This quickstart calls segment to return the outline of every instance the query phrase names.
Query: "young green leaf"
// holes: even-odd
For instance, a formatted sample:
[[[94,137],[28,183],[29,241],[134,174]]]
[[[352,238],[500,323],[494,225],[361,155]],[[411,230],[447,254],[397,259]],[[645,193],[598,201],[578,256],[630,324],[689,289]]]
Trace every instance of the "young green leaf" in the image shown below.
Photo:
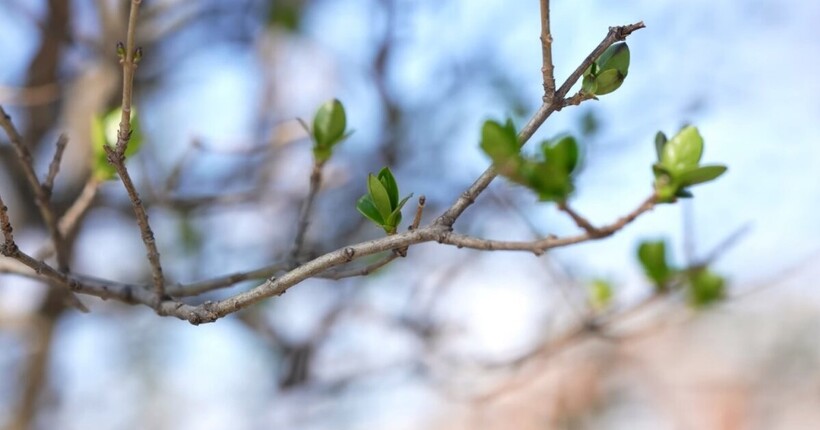
[[[492,120],[487,120],[482,127],[481,149],[496,163],[503,164],[508,158],[518,156],[520,151],[520,146],[516,131],[512,121],[508,120],[504,125]]]
[[[377,175],[369,174],[367,182],[368,192],[357,201],[357,210],[363,215],[384,229],[387,234],[395,234],[397,228],[401,221],[402,217],[401,210],[412,194],[399,201],[398,198],[399,193],[397,183],[392,173],[386,166]]]
[[[597,87],[596,82],[596,76],[593,72],[593,65],[589,66],[583,76],[582,87],[581,91],[586,94],[596,94]]]
[[[384,221],[389,217],[392,211],[392,207],[389,196],[382,182],[375,176],[372,173],[368,175],[368,193],[375,207],[378,211]]]
[[[572,173],[577,166],[579,155],[578,143],[574,137],[568,135],[558,138],[554,144],[550,145],[549,141],[542,143],[542,149],[546,161],[555,166],[563,169],[568,173]]]
[[[701,158],[703,150],[703,140],[697,128],[693,126],[687,126],[667,142],[663,149],[660,164],[673,173],[691,169],[697,166]]]
[[[314,142],[314,155],[319,162],[323,162],[330,158],[333,146],[345,139],[349,134],[345,134],[346,126],[346,115],[344,107],[339,100],[333,99],[321,105],[314,116],[312,133]]]
[[[725,298],[725,282],[724,278],[706,269],[697,270],[690,274],[689,279],[690,286],[689,293],[689,300],[691,304],[697,308],[702,308],[715,303]]]
[[[540,201],[565,201],[573,189],[572,183],[570,175],[564,168],[553,165],[546,162],[535,162],[529,161],[525,165],[529,168],[523,173],[528,181],[527,186],[537,193]]]
[[[375,223],[380,226],[382,226],[386,223],[384,219],[379,212],[369,195],[363,195],[358,201],[356,207],[361,214]]]
[[[665,290],[667,281],[669,280],[673,272],[667,263],[666,250],[666,246],[664,241],[661,240],[657,241],[645,241],[640,244],[638,250],[638,257],[646,275],[651,279],[659,290]]]
[[[623,83],[626,76],[622,74],[619,70],[613,69],[608,69],[601,72],[595,79],[595,90],[593,94],[598,95],[604,95],[616,91]]]
[[[603,53],[596,62],[596,63],[601,71],[616,70],[625,78],[628,73],[628,70],[630,62],[630,52],[626,42],[620,42],[612,45]]]
[[[385,223],[384,228],[388,234],[394,234],[396,231],[399,224],[401,223],[402,217],[401,211],[406,202],[412,197],[412,193],[400,201],[395,208]]]
[[[594,281],[593,281],[589,288],[589,302],[593,309],[598,310],[606,309],[611,303],[614,295],[612,283],[599,279]]]
[[[391,208],[395,208],[398,204],[399,194],[398,186],[394,177],[392,173],[389,168],[385,167],[378,173],[377,177],[384,187],[388,195]]]
[[[677,176],[677,181],[681,187],[686,187],[706,182],[712,181],[726,172],[727,167],[722,165],[711,165],[707,166],[703,166],[681,172]]]

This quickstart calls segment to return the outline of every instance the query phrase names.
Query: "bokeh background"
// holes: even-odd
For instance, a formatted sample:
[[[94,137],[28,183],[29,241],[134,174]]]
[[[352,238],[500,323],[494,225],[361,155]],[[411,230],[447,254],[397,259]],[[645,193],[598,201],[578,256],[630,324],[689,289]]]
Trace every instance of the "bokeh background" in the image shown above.
[[[654,2],[650,1],[554,1],[552,10],[556,79],[561,82],[614,26],[643,20],[647,27],[629,38],[633,61],[625,85],[615,93],[554,114],[534,139],[571,131],[584,143],[584,165],[572,204],[595,223],[606,223],[628,212],[651,192],[654,134],[659,130],[672,134],[685,123],[697,124],[706,140],[705,161],[729,164],[726,177],[697,189],[693,200],[656,209],[612,238],[535,256],[516,253],[484,253],[425,244],[372,276],[341,281],[311,280],[240,315],[199,327],[154,315],[149,309],[83,298],[91,314],[49,308],[46,287],[23,277],[0,274],[0,427],[49,429],[235,428],[240,429],[549,429],[804,429],[820,426],[820,296],[817,292],[820,184],[817,128],[820,123],[819,37],[820,3],[792,0]],[[345,104],[353,134],[330,162],[307,240],[312,255],[381,234],[353,209],[367,174],[391,165],[403,192],[427,195],[426,221],[450,204],[489,164],[476,143],[484,119],[512,117],[519,126],[539,107],[541,96],[538,2],[487,0],[144,0],[137,36],[146,54],[137,71],[136,100],[146,147],[128,164],[147,202],[168,278],[182,283],[255,268],[283,258],[289,249],[312,163],[310,145],[295,118],[310,118],[320,102],[337,96]],[[121,0],[0,0],[0,103],[12,113],[44,173],[59,132],[71,138],[53,199],[64,210],[81,192],[89,174],[91,116],[106,113],[119,103],[120,73],[114,46],[124,35],[128,2]],[[604,279],[616,286],[615,310],[628,309],[651,291],[634,258],[636,243],[645,238],[668,238],[678,265],[713,257],[714,269],[730,279],[729,300],[709,310],[692,312],[680,297],[661,301],[606,335],[584,336],[565,345],[554,341],[588,314],[587,293],[591,280]],[[151,279],[139,234],[120,183],[103,184],[74,241],[72,269],[99,277],[136,282]],[[497,180],[457,224],[458,230],[488,237],[519,239],[575,232],[573,223],[526,191]],[[0,186],[22,247],[35,250],[47,238],[4,135],[0,139]],[[552,342],[556,350],[525,361],[536,347]]]

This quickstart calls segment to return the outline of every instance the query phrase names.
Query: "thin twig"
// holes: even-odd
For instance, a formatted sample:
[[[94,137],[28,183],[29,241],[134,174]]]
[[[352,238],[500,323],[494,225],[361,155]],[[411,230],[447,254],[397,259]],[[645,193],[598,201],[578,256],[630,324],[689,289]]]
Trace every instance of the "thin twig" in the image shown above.
[[[64,237],[69,237],[73,235],[80,221],[90,208],[99,190],[100,182],[92,177],[87,180],[80,194],[59,220],[59,228]]]
[[[590,94],[582,91],[578,91],[575,95],[564,99],[562,105],[563,107],[580,105],[583,102],[589,100],[599,100],[594,94]]]
[[[426,197],[424,195],[420,195],[418,199],[418,203],[413,221],[408,230],[415,230],[419,227],[422,217],[426,201]]]
[[[418,202],[414,218],[411,224],[408,228],[409,232],[418,229],[423,215],[423,211],[425,204],[427,198],[423,195],[418,197]],[[406,257],[409,249],[409,247],[404,247],[399,249],[394,250],[394,254],[401,257]],[[386,264],[393,260],[392,259],[384,263]]]
[[[599,233],[599,229],[595,227],[584,217],[575,211],[569,206],[567,202],[561,202],[557,205],[558,209],[564,212],[572,218],[576,225],[588,233],[592,235]]]
[[[1,229],[4,240],[2,248],[0,248],[2,255],[9,256],[12,254],[17,247],[14,240],[13,232],[13,228],[10,222],[10,219],[8,215],[8,209],[0,195],[0,231]]]
[[[374,262],[361,267],[348,270],[329,271],[316,277],[320,278],[334,280],[339,280],[353,277],[366,276],[389,264],[400,256],[397,252],[393,252]]]
[[[147,253],[147,258],[151,267],[153,285],[158,297],[161,300],[164,295],[164,279],[159,252],[157,248],[155,237],[149,223],[149,217],[128,171],[125,166],[125,161],[124,156],[107,146],[106,147],[109,162],[114,166],[116,171],[128,194],[141,234],[141,238],[146,249]]]
[[[121,108],[121,121],[119,127],[117,144],[116,149],[118,153],[124,154],[130,139],[131,129],[131,115],[133,88],[133,79],[136,67],[135,56],[136,52],[135,37],[139,8],[141,4],[142,0],[131,0],[131,4],[127,29],[124,57],[120,59],[123,67],[123,82]]]
[[[324,164],[320,162],[315,162],[310,177],[309,190],[300,214],[297,230],[290,256],[291,260],[295,265],[298,260],[300,254],[301,254],[307,229],[308,229],[315,200],[321,185],[322,177],[322,172]]]
[[[586,68],[600,56],[608,47],[617,42],[623,40],[635,31],[645,27],[643,21],[625,26],[610,27],[606,36],[599,44],[572,73],[557,91],[551,104],[544,103],[519,133],[518,138],[522,145],[526,143],[549,116],[554,112],[562,108],[564,98],[582,75]],[[495,178],[498,174],[491,166],[452,204],[450,208],[436,220],[434,224],[450,228],[466,209],[474,203],[477,198]]]
[[[131,134],[131,116],[134,72],[137,66],[139,48],[135,48],[135,36],[139,7],[142,0],[132,0],[129,17],[124,55],[121,59],[123,70],[123,88],[121,109],[122,113],[118,131],[116,148],[104,145],[109,163],[114,167],[129,196],[141,233],[141,237],[147,252],[147,258],[151,267],[153,284],[157,298],[156,307],[165,297],[165,281],[155,238],[149,223],[149,217],[125,165],[125,155]]]
[[[623,228],[642,214],[652,209],[656,204],[656,196],[653,194],[634,210],[614,223],[588,231],[580,235],[558,238],[560,237],[551,236],[533,241],[515,241],[493,240],[478,238],[466,235],[449,232],[439,238],[439,242],[460,247],[485,250],[529,251],[539,256],[549,249],[566,246],[591,240],[606,237],[615,233]]]
[[[543,99],[543,103],[547,105],[552,105],[555,95],[555,89],[554,68],[552,56],[552,44],[553,40],[550,28],[550,4],[549,0],[540,0],[541,22],[541,31],[542,61],[543,63],[542,70],[544,92]]]
[[[91,205],[98,192],[100,184],[98,180],[94,179],[92,175],[86,182],[80,194],[58,221],[58,226],[61,236],[67,239],[73,237],[80,220],[84,217]],[[40,259],[49,259],[54,253],[54,249],[53,244],[47,243],[34,253],[35,258]]]
[[[66,254],[63,249],[62,237],[57,226],[57,222],[55,214],[51,206],[50,199],[48,195],[38,179],[33,164],[33,158],[28,148],[22,140],[22,137],[17,130],[12,122],[10,117],[0,105],[0,125],[5,131],[14,149],[25,176],[35,196],[35,202],[53,243],[55,248],[57,261],[61,271],[68,271],[68,260]]]
[[[2,245],[0,245],[0,254],[18,261],[34,270],[37,275],[41,274],[40,265],[46,264],[38,261],[36,265],[32,263],[33,259],[22,252],[14,241],[13,230],[8,213],[8,209],[0,195],[0,228],[4,240]],[[83,312],[88,312],[87,308],[73,293],[67,293],[64,298],[68,304]],[[70,288],[70,284],[57,279],[57,282],[48,283]],[[50,269],[56,272],[56,270]]]
[[[68,138],[65,134],[61,134],[57,140],[55,152],[49,167],[47,176],[42,186],[46,195],[50,196],[53,189],[54,181],[58,173],[63,155],[68,142]]]
[[[171,296],[176,297],[196,296],[213,290],[230,287],[240,282],[250,280],[267,279],[282,271],[287,270],[290,265],[287,261],[266,266],[261,268],[246,272],[235,273],[203,281],[186,284],[179,284],[168,288],[166,292]]]

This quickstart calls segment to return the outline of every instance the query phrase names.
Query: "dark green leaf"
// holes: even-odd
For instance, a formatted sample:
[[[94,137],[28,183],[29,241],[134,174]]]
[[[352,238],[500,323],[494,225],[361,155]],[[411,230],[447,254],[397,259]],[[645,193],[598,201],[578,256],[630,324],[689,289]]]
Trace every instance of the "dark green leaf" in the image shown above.
[[[694,196],[693,195],[689,190],[685,189],[678,189],[674,196],[678,198],[691,198]]]
[[[665,241],[646,241],[641,243],[638,249],[638,257],[643,267],[645,273],[654,283],[659,290],[665,289],[672,272],[667,262]]]
[[[380,226],[384,226],[385,222],[369,195],[363,195],[358,201],[356,207],[359,212],[364,216]]]
[[[703,147],[703,140],[697,128],[692,126],[687,126],[667,142],[663,149],[661,159],[661,163],[665,168],[674,173],[693,168],[697,166],[702,155]]]
[[[676,179],[680,186],[685,187],[711,181],[722,175],[727,169],[727,167],[722,165],[711,165],[707,166],[703,166],[681,172],[677,175]]]
[[[658,131],[655,137],[655,145],[657,157],[657,160],[660,162],[662,158],[663,149],[666,144],[668,140],[666,136],[662,131]]]
[[[300,25],[302,13],[302,2],[290,0],[277,0],[269,3],[271,3],[268,19],[268,25],[272,27],[279,27],[292,32],[298,29]]]
[[[630,62],[630,52],[626,42],[619,42],[609,47],[596,62],[599,68],[603,72],[609,70],[617,70],[624,78],[628,74],[628,70]]]

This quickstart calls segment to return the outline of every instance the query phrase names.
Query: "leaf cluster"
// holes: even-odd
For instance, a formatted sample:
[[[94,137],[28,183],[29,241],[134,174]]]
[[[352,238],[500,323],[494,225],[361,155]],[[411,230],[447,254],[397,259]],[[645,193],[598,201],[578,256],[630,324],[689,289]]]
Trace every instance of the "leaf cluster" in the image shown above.
[[[356,207],[361,214],[377,225],[383,228],[388,235],[395,234],[402,219],[401,209],[413,194],[410,194],[399,201],[399,191],[397,183],[389,168],[385,167],[376,175],[369,173],[367,181],[367,193],[358,200]]]
[[[722,175],[728,168],[724,165],[709,165],[701,166],[700,161],[703,151],[703,139],[696,127],[688,126],[682,129],[672,139],[668,139],[662,132],[658,132],[655,139],[655,143],[658,160],[652,167],[655,178],[655,188],[659,202],[673,202],[680,197],[684,198],[693,197],[687,188],[692,186],[711,181]]]
[[[595,61],[586,69],[583,75],[582,88],[583,93],[593,96],[605,95],[618,89],[623,83],[627,75],[630,61],[630,52],[626,42],[620,42],[612,45]]]
[[[514,182],[529,188],[538,195],[540,201],[564,202],[574,190],[573,174],[578,165],[579,151],[576,139],[571,136],[565,135],[541,142],[540,153],[533,157],[522,155],[519,140],[514,126],[510,119],[503,125],[495,121],[489,120],[483,124],[480,145],[484,152],[492,159],[495,169],[502,175]]]
[[[669,261],[666,244],[662,239],[655,241],[643,241],[638,248],[637,255],[645,274],[653,283],[657,291],[663,293],[682,288],[686,293],[690,304],[697,308],[702,308],[720,301],[726,297],[725,279],[704,266],[698,266],[690,268],[678,268],[672,265]]]
[[[323,103],[315,113],[311,129],[305,126],[308,131],[314,144],[313,151],[315,159],[318,164],[322,164],[331,158],[334,146],[348,138],[353,132],[347,130],[347,121],[345,109],[342,103],[337,98]]]

